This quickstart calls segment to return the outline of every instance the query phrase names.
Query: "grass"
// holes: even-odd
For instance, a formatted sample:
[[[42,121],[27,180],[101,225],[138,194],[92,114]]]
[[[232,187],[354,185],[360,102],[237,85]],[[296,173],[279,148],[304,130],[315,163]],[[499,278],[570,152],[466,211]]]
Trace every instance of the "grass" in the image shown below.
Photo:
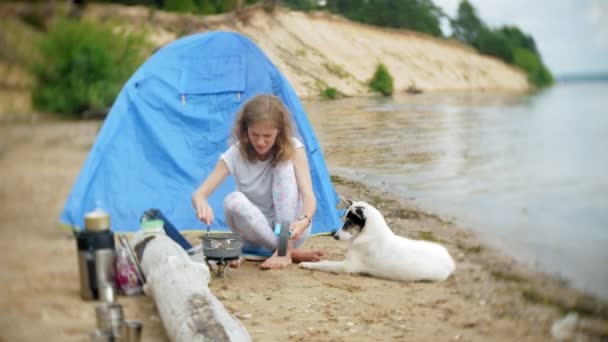
[[[350,74],[344,70],[341,66],[334,64],[330,62],[325,62],[327,63],[323,63],[323,65],[327,71],[328,70],[331,74],[333,74],[339,78],[342,79],[346,78],[350,76]]]
[[[479,245],[470,247],[459,244],[458,243],[457,247],[467,254],[478,254],[482,252],[483,250],[483,246]]]
[[[330,175],[330,180],[331,178],[332,183],[339,185],[343,185],[351,187],[360,187],[362,186],[358,183],[354,181],[352,181],[336,175]]]
[[[559,310],[562,314],[566,314],[570,312],[576,312],[584,316],[600,317],[604,319],[608,319],[608,310],[604,309],[600,306],[597,306],[595,301],[592,297],[585,296],[576,299],[573,304],[569,304],[565,303],[559,299],[551,297],[531,288],[525,288],[521,293],[524,300],[531,303],[554,307]]]
[[[396,217],[400,219],[419,220],[422,216],[424,214],[416,210],[401,209],[397,209],[390,213],[390,216],[392,216]]]
[[[423,240],[441,243],[443,241],[436,237],[432,232],[428,231],[420,231],[422,232],[418,232],[418,238]]]
[[[325,98],[326,99],[336,99],[339,95],[338,91],[335,88],[331,87],[327,87],[320,92],[321,97]]]
[[[374,206],[377,207],[381,204],[386,202],[385,199],[380,196],[376,195],[371,195],[370,200],[369,198],[369,203]]]
[[[500,281],[509,282],[522,283],[527,282],[527,280],[523,278],[516,275],[499,271],[491,271],[491,274],[493,278]]]

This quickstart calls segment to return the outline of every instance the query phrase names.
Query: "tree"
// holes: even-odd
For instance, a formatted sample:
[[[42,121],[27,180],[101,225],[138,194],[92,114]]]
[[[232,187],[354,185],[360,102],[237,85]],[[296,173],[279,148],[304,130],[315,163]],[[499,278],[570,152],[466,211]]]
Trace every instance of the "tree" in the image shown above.
[[[195,0],[164,0],[164,9],[175,12],[184,13],[197,13],[198,7],[194,1]]]
[[[543,63],[538,55],[527,49],[523,48],[517,48],[514,52],[514,64],[518,66],[527,72],[529,81],[539,87],[551,85],[554,81],[552,75]]]
[[[453,33],[452,36],[456,39],[466,44],[473,45],[476,41],[482,29],[486,26],[478,16],[475,9],[468,0],[463,0],[458,7],[457,17],[451,23]]]
[[[378,26],[408,29],[425,33],[435,36],[441,36],[440,19],[444,13],[430,0],[354,0],[350,1],[344,0],[327,0],[327,7],[330,11],[340,14],[352,20]]]
[[[495,31],[484,27],[479,32],[473,46],[477,48],[480,53],[494,56],[508,63],[513,63],[513,47],[508,37],[503,34],[501,30]]]
[[[499,30],[504,37],[509,40],[510,44],[514,47],[521,47],[529,50],[536,54],[539,54],[534,40],[531,36],[526,34],[519,29],[515,26],[504,26]]]

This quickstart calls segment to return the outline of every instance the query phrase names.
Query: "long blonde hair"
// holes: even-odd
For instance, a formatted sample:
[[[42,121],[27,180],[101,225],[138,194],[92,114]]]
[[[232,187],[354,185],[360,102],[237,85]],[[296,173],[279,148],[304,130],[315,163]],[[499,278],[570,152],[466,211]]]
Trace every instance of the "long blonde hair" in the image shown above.
[[[257,159],[257,154],[249,139],[248,132],[248,128],[252,125],[261,122],[270,122],[278,131],[277,137],[271,151],[273,156],[271,163],[274,166],[280,163],[291,159],[294,149],[293,138],[293,130],[289,111],[278,97],[271,95],[257,95],[246,102],[242,109],[237,115],[232,134],[233,143],[240,142],[237,145],[242,155],[249,161],[253,161]]]

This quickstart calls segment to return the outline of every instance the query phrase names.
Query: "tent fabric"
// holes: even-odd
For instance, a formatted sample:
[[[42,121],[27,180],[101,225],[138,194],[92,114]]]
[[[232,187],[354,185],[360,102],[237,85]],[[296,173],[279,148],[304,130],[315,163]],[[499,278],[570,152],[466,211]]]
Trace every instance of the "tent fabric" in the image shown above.
[[[308,155],[313,185],[317,201],[317,210],[313,220],[313,233],[327,232],[339,228],[341,222],[336,205],[339,199],[334,190],[317,140],[297,95],[284,77],[261,50],[247,37],[235,32],[210,32],[181,38],[157,51],[132,76],[121,91],[103,125],[72,189],[60,217],[60,222],[75,229],[83,229],[85,214],[99,207],[110,214],[113,232],[132,232],[139,229],[139,219],[143,212],[151,208],[159,209],[180,231],[205,229],[216,230],[228,230],[223,213],[223,198],[235,189],[234,179],[230,176],[219,187],[209,199],[215,213],[215,222],[207,228],[196,218],[191,202],[191,195],[214,168],[219,157],[229,146],[230,132],[237,112],[248,99],[261,93],[270,93],[279,97],[291,112],[297,137],[304,143]]]

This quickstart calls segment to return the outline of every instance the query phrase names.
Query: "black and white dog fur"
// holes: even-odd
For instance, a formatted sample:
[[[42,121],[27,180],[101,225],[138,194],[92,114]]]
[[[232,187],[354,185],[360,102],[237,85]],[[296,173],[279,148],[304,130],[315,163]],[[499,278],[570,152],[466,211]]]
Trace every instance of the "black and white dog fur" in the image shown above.
[[[398,281],[442,281],[448,278],[454,271],[455,265],[446,248],[436,243],[419,240],[413,240],[394,234],[388,226],[383,216],[377,209],[365,202],[351,202],[345,216],[345,221],[341,229],[337,231],[334,237],[339,240],[352,240],[343,261],[302,262],[298,265],[303,268],[338,273],[356,273],[369,275],[374,277]]]

